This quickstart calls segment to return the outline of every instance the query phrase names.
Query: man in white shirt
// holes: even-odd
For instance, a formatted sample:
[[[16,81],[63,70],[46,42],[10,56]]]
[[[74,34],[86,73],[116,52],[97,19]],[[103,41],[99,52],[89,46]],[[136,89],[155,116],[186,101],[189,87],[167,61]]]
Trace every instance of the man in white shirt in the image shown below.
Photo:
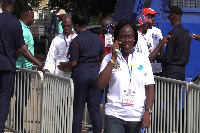
[[[149,46],[149,52],[152,53],[159,43],[163,38],[161,31],[161,30],[156,27],[154,27],[155,19],[155,14],[157,14],[159,13],[150,8],[144,8],[141,13],[142,13],[148,17],[148,18],[152,20],[152,22],[148,30],[147,29],[147,33],[144,35],[147,41],[152,44],[150,48]],[[154,75],[160,75],[162,71],[161,63],[157,63],[156,59],[154,62],[153,60],[152,64],[151,62],[152,68]],[[159,52],[158,54],[160,54]]]
[[[149,26],[149,19],[145,15],[141,13],[141,14],[138,15],[136,19],[136,22],[138,34],[138,41],[135,47],[136,51],[140,53],[142,53],[148,56],[149,56],[149,52],[148,48],[150,44],[149,44],[144,35],[146,34]]]
[[[49,49],[49,51],[46,60],[44,68],[46,71],[51,73],[66,77],[70,77],[71,75],[71,73],[70,72],[62,71],[57,68],[57,66],[59,63],[60,62],[66,62],[69,60],[68,57],[68,52],[69,46],[71,42],[77,35],[76,33],[72,31],[73,24],[71,20],[71,16],[67,14],[63,16],[62,21],[63,33],[61,33],[53,39],[53,40]]]

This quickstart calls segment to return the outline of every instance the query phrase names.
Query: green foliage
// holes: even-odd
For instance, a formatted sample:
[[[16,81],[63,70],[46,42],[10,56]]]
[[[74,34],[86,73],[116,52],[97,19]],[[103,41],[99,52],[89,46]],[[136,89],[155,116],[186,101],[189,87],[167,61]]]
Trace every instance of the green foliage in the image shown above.
[[[94,19],[90,19],[89,25],[97,25],[101,24],[101,22],[104,18],[102,14],[103,13],[99,13],[99,15],[94,17],[91,17]]]
[[[20,18],[21,10],[23,7],[24,6],[28,4],[29,4],[33,7],[38,7],[39,5],[39,0],[15,0],[14,4],[14,8],[13,9],[12,14],[18,18],[19,19]]]
[[[87,15],[94,19],[89,23],[93,24],[97,24],[101,23],[101,20],[107,16],[110,16],[114,11],[117,1],[118,0],[49,0],[49,5],[48,5],[50,9],[54,9],[56,6],[59,9],[64,9],[68,12],[72,12],[78,10],[83,10],[87,12]]]
[[[67,7],[67,3],[71,1],[69,0],[49,0],[48,5],[48,6],[50,9],[51,10],[56,8],[61,9],[65,9],[67,11],[69,10],[65,7]]]

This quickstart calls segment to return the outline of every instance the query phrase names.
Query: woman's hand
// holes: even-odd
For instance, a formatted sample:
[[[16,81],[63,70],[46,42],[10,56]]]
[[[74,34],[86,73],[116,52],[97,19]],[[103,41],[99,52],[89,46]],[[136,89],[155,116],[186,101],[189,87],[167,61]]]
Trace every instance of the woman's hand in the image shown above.
[[[112,48],[112,59],[115,61],[118,55],[117,54],[116,49],[120,50],[118,49],[120,48],[119,45],[120,44],[122,43],[120,42],[117,40],[116,40],[113,45]]]
[[[141,130],[144,125],[145,125],[146,128],[150,127],[150,113],[147,111],[145,111],[142,117],[142,121]]]
[[[67,62],[59,62],[59,65],[57,66],[59,70],[62,70],[63,71],[66,67]]]

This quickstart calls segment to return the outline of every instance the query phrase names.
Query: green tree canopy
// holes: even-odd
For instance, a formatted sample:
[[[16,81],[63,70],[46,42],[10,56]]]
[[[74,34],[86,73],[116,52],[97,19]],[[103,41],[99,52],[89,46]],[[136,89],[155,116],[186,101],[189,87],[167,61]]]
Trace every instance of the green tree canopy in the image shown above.
[[[114,11],[116,4],[117,0],[49,0],[49,5],[48,5],[50,9],[52,9],[56,7],[59,9],[64,9],[68,12],[72,12],[78,10],[82,10],[86,11],[88,16],[95,17],[105,17],[111,15]]]
[[[13,12],[12,10],[13,15],[17,17],[19,19],[20,18],[21,10],[23,7],[24,6],[28,4],[29,4],[33,7],[38,7],[39,5],[40,0],[15,0],[14,5]]]

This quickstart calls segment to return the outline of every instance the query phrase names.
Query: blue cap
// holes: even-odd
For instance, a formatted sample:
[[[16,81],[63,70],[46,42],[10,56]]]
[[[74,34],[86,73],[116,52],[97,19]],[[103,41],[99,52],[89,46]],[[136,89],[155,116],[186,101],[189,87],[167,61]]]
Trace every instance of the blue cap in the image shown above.
[[[5,2],[9,4],[15,3],[14,2],[14,0],[2,0]]]

